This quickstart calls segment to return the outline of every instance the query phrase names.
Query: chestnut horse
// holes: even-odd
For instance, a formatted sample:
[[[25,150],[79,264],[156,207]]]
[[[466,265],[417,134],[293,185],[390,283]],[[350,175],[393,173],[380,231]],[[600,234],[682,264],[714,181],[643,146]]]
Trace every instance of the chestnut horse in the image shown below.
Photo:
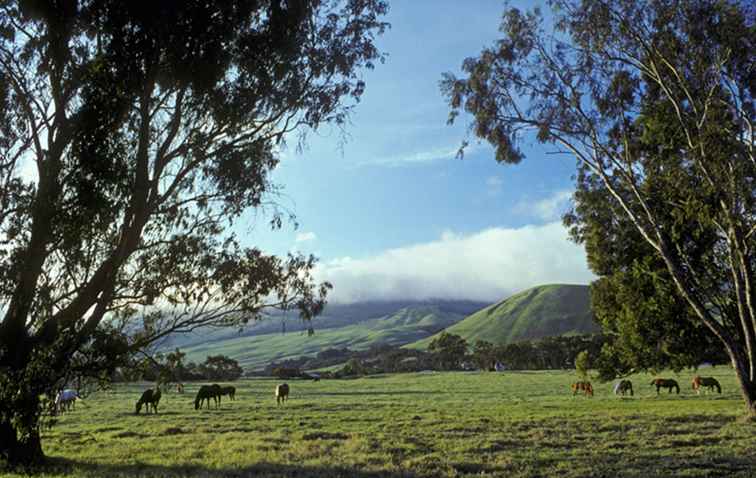
[[[721,394],[721,385],[715,378],[711,377],[701,377],[697,375],[693,378],[692,384],[692,388],[700,395],[701,387],[707,387],[712,392],[716,387],[717,393]]]
[[[586,381],[582,381],[580,382],[576,382],[571,385],[571,389],[574,395],[578,393],[578,391],[583,392],[587,396],[592,396],[594,395],[592,386],[590,382]]]

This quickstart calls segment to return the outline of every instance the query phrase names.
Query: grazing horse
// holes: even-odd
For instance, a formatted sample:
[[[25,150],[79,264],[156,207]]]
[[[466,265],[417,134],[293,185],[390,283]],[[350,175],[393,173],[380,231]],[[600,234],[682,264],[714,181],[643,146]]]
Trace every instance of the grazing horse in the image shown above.
[[[139,414],[143,405],[146,404],[146,410],[149,414],[151,404],[154,413],[157,414],[158,412],[158,405],[161,398],[161,391],[159,385],[155,390],[151,389],[145,390],[140,398],[136,403],[135,414]]]
[[[574,396],[579,391],[583,392],[587,396],[593,396],[593,389],[591,383],[587,381],[576,382],[571,385],[571,389]]]
[[[80,398],[78,394],[75,390],[69,389],[64,389],[57,394],[55,401],[55,409],[56,413],[58,413],[75,409],[75,401]]]
[[[277,405],[279,405],[286,401],[289,394],[289,388],[288,384],[284,383],[276,386],[275,390],[275,394]]]
[[[621,380],[615,384],[614,388],[614,392],[617,396],[620,394],[624,396],[628,391],[631,397],[633,395],[633,391],[632,382],[629,380]]]
[[[201,409],[204,401],[207,400],[207,404],[208,410],[210,407],[210,401],[212,398],[215,402],[217,408],[219,407],[221,399],[221,387],[215,383],[211,385],[205,385],[201,386],[196,396],[195,401],[195,410]]]
[[[715,378],[711,377],[701,377],[697,375],[693,378],[692,384],[692,388],[700,395],[701,387],[707,387],[712,393],[715,387],[717,389],[717,393],[721,394],[721,385]]]
[[[231,400],[235,400],[235,392],[236,390],[234,386],[224,386],[226,387],[221,387],[220,391],[220,395],[222,396],[224,395],[228,395]]]
[[[675,389],[677,394],[681,392],[678,383],[673,379],[669,379],[655,378],[649,385],[656,386],[657,396],[661,388],[667,388],[669,393],[671,393],[673,388]]]

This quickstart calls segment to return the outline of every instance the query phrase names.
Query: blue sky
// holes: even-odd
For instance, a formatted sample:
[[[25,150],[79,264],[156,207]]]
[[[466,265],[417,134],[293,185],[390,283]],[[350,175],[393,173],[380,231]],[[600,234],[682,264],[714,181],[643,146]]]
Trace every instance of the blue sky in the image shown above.
[[[448,109],[437,85],[443,72],[458,72],[464,57],[472,56],[497,39],[503,3],[491,0],[394,0],[387,20],[392,26],[379,41],[380,48],[388,54],[387,61],[364,75],[368,87],[350,122],[346,144],[337,130],[326,128],[309,134],[304,151],[298,152],[291,141],[273,178],[285,188],[281,203],[296,213],[300,229],[285,226],[281,231],[268,231],[264,221],[250,219],[244,231],[245,242],[278,254],[293,250],[316,254],[321,260],[318,277],[334,282],[334,301],[391,298],[463,298],[496,300],[524,288],[548,282],[586,283],[591,279],[581,248],[568,242],[558,216],[567,208],[576,161],[568,157],[546,155],[547,148],[526,137],[523,146],[527,158],[519,165],[498,165],[489,146],[474,141],[464,160],[456,159],[453,154],[467,136],[467,118],[461,117],[453,127],[446,124]],[[530,8],[533,2],[513,2],[518,7]]]

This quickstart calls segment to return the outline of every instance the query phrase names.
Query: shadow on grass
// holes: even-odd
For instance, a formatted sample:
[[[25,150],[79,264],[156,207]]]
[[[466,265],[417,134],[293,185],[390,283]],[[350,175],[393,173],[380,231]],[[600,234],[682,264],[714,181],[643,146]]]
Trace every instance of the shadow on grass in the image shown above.
[[[374,478],[421,478],[422,475],[406,471],[397,472],[385,471],[367,471],[356,468],[333,466],[317,466],[262,463],[246,467],[214,468],[198,465],[168,465],[134,464],[111,465],[90,463],[58,458],[49,458],[47,463],[44,467],[33,471],[53,474],[101,477],[203,477],[211,478],[230,477],[293,477],[302,478],[306,477],[329,478],[333,477]]]

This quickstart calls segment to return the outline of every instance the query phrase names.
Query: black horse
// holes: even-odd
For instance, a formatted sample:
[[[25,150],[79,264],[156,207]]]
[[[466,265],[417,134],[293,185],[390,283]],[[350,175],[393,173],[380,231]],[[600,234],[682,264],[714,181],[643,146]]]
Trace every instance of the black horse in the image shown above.
[[[657,396],[661,388],[667,388],[670,394],[674,388],[677,394],[681,392],[678,383],[673,379],[669,379],[655,378],[649,385],[656,386]]]
[[[231,400],[235,400],[235,392],[236,390],[234,386],[224,386],[226,387],[221,387],[221,396],[226,395],[228,395]]]
[[[142,395],[136,404],[136,408],[135,413],[138,414],[140,413],[142,405],[146,404],[147,406],[146,410],[149,414],[151,404],[154,412],[157,413],[158,405],[161,398],[161,392],[158,386],[156,390],[150,389],[144,391]]]
[[[221,387],[215,383],[211,385],[205,385],[201,386],[199,390],[195,399],[195,410],[201,409],[204,401],[207,400],[208,410],[210,407],[210,398],[214,399],[217,408],[219,407],[221,399]]]

